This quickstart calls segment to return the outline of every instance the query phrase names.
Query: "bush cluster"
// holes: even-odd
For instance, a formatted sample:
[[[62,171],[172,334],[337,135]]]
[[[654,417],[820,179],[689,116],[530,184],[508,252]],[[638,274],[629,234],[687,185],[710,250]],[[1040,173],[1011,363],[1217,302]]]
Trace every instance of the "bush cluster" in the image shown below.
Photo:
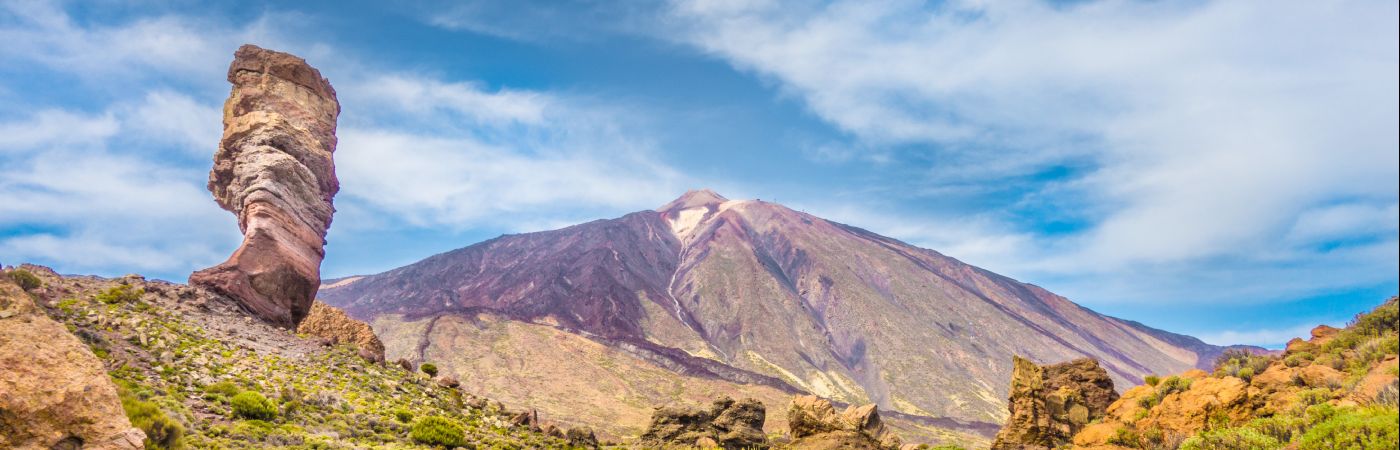
[[[19,287],[25,291],[29,291],[38,288],[42,286],[42,281],[32,273],[24,269],[16,269],[11,271],[7,274]]]
[[[254,391],[244,391],[232,397],[231,404],[234,415],[241,418],[259,420],[269,420],[276,417],[278,410],[276,405],[261,394]]]
[[[158,405],[153,402],[142,400],[123,385],[118,384],[118,393],[124,411],[132,425],[142,430],[146,436],[145,446],[147,449],[164,450],[178,449],[183,447],[184,427],[180,422],[171,418]]]
[[[1275,358],[1267,355],[1257,355],[1247,350],[1241,349],[1230,349],[1225,351],[1216,359],[1213,371],[1215,376],[1220,377],[1228,376],[1235,377],[1248,381],[1255,375],[1263,372]]]
[[[95,298],[104,303],[110,304],[129,303],[137,301],[144,293],[144,289],[134,289],[128,284],[124,283],[108,289],[96,295]]]
[[[431,363],[424,363],[420,365],[420,370],[424,373],[431,377],[435,377],[438,373],[438,369],[436,365]]]
[[[465,445],[465,433],[462,427],[452,420],[439,416],[430,416],[422,419],[412,425],[410,432],[410,437],[413,441],[423,444],[451,448]]]

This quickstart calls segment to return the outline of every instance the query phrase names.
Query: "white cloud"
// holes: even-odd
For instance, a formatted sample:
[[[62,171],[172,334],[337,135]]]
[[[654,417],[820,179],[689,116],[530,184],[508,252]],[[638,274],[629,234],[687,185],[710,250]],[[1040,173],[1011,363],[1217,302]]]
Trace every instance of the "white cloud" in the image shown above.
[[[1285,328],[1279,328],[1248,330],[1225,330],[1196,336],[1207,343],[1218,345],[1233,345],[1237,344],[1276,347],[1294,338],[1301,337],[1307,339],[1310,335],[1311,329],[1317,326],[1317,322],[1312,324],[1302,324]]]
[[[41,145],[78,146],[90,145],[106,140],[118,132],[119,124],[114,115],[106,114],[93,116],[56,109],[45,109],[34,113],[22,120],[0,124],[0,136],[5,136],[0,141],[0,151],[20,151]]]
[[[502,90],[488,92],[476,85],[400,75],[385,75],[352,82],[358,88],[347,101],[376,112],[366,120],[341,127],[337,163],[344,190],[342,196],[389,213],[415,226],[459,228],[488,224],[514,229],[530,229],[541,223],[558,223],[558,217],[576,217],[579,211],[624,211],[639,204],[663,203],[685,176],[656,160],[644,135],[619,129],[622,119],[607,107],[581,100],[533,91]]]
[[[892,225],[871,228],[930,245],[995,269],[1035,280],[1063,280],[1069,295],[1101,302],[1113,300],[1099,285],[1121,280],[1151,282],[1115,292],[1160,301],[1164,296],[1138,295],[1144,290],[1193,298],[1189,288],[1235,292],[1244,279],[1221,278],[1218,285],[1200,286],[1213,272],[1247,273],[1267,281],[1295,275],[1312,284],[1305,291],[1384,281],[1394,276],[1397,185],[1400,181],[1400,107],[1394,101],[1400,81],[1394,2],[1218,2],[1168,3],[1105,1],[1061,5],[1035,1],[987,2],[839,2],[799,6],[771,1],[674,1],[664,31],[680,30],[679,40],[765,78],[867,147],[916,146],[938,154],[939,165],[915,183],[998,183],[1069,161],[1089,161],[1089,173],[1031,195],[1067,199],[1091,212],[1089,228],[1066,235],[1041,235],[991,214],[977,214],[969,221],[946,219],[933,222],[960,224],[950,230]],[[1329,239],[1367,238],[1338,248],[1321,244]],[[1360,274],[1330,274],[1329,262]],[[1176,273],[1183,278],[1169,281],[1162,273]]]
[[[132,129],[130,134],[143,143],[163,143],[176,145],[183,153],[206,160],[212,155],[222,133],[222,111],[217,105],[202,103],[187,95],[169,90],[151,91],[137,104],[124,108],[122,118]]]

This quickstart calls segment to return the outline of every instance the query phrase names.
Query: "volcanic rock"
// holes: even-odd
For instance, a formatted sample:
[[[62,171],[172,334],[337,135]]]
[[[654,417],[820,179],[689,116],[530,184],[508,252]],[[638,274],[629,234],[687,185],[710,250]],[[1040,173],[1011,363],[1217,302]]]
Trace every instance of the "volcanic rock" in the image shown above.
[[[831,448],[864,449],[898,448],[900,444],[898,439],[888,432],[880,418],[877,406],[873,404],[859,406],[851,405],[838,414],[830,401],[816,396],[795,396],[788,411],[788,417],[790,434],[795,440],[792,444],[793,448],[810,450]]]
[[[586,448],[597,448],[599,444],[595,434],[592,429],[585,427],[571,427],[565,433],[565,437],[569,444],[574,446]]]
[[[708,410],[696,408],[678,407],[658,407],[653,413],[651,423],[639,442],[646,446],[703,446],[701,442],[726,449],[768,448],[768,443],[763,431],[765,409],[762,403],[753,399],[745,399],[737,402],[727,397],[715,401]]]
[[[320,282],[319,266],[324,256],[324,238],[334,211],[332,201],[339,188],[333,165],[336,123],[340,109],[333,87],[300,57],[247,45],[238,48],[227,75],[234,88],[224,106],[224,130],[207,185],[220,206],[236,215],[245,239],[226,262],[191,274],[190,283],[231,297],[256,316],[283,328],[294,328],[308,314]]]
[[[992,449],[1051,449],[1070,442],[1074,435],[1095,419],[1103,417],[1109,407],[1119,397],[1107,372],[1094,359],[1085,358],[1043,367],[1016,355],[1013,359],[1014,366],[1008,402],[1009,418],[992,445]]]
[[[333,307],[320,302],[314,302],[309,314],[297,327],[297,333],[321,338],[332,344],[352,344],[356,346],[360,355],[368,360],[375,362],[383,362],[385,348],[370,326],[361,321],[351,318],[338,308]]]
[[[123,410],[115,387],[95,355],[62,325],[46,316],[26,294],[6,276],[0,276],[0,448],[72,448],[125,450],[142,448],[145,434],[131,425]]]
[[[658,208],[550,231],[505,235],[386,272],[325,283],[317,300],[342,308],[353,317],[374,322],[391,358],[418,357],[424,348],[446,367],[475,367],[468,355],[510,354],[520,362],[454,374],[469,386],[493,386],[508,403],[530,403],[554,419],[593,426],[603,436],[631,436],[644,430],[653,405],[726,396],[759,398],[769,406],[771,425],[783,416],[785,400],[800,392],[847,404],[877,403],[886,421],[953,419],[942,424],[989,441],[1001,424],[1014,354],[1040,361],[1063,361],[1087,356],[1097,359],[1117,385],[1128,385],[1154,373],[1177,373],[1201,364],[1208,368],[1224,348],[1096,313],[1037,286],[1017,281],[938,253],[766,201],[732,199],[700,189]],[[582,336],[638,358],[644,366],[573,357],[564,347],[523,347],[534,340],[505,335],[528,330]],[[667,369],[670,379],[635,375],[653,368]],[[926,427],[899,426],[912,441]],[[732,383],[735,389],[711,390],[711,379]],[[750,389],[760,385],[778,389],[770,394]],[[483,316],[502,326],[480,327]]]

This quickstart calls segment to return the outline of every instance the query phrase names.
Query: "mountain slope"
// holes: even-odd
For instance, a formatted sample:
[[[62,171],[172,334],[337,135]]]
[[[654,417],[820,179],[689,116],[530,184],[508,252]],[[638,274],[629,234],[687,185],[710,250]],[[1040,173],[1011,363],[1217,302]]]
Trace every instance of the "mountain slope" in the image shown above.
[[[678,369],[700,372],[699,365],[719,363],[731,370],[700,375],[810,392],[845,402],[879,404],[882,409],[920,416],[995,423],[1005,419],[1005,385],[1013,353],[1041,361],[1059,361],[1086,356],[1098,359],[1120,385],[1129,385],[1149,373],[1174,373],[1210,362],[1221,349],[1184,336],[1097,314],[1050,292],[893,239],[762,201],[730,201],[710,191],[693,191],[660,208],[545,232],[503,236],[376,275],[340,280],[323,286],[319,298],[373,324],[381,335],[394,334],[377,317],[392,315],[405,321],[484,312],[590,336],[615,346],[627,344]]]

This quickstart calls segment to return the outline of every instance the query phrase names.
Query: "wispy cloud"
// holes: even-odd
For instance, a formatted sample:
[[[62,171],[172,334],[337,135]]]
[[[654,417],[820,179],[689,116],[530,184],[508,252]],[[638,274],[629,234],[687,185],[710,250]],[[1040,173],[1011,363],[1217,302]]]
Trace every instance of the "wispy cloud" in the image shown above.
[[[1320,324],[1314,323],[1312,324],[1304,324],[1283,328],[1279,328],[1244,330],[1225,330],[1201,335],[1197,337],[1208,343],[1219,345],[1231,345],[1238,344],[1263,346],[1273,348],[1281,348],[1280,344],[1299,337],[1306,339],[1310,336],[1310,330]]]
[[[917,161],[938,161],[919,179],[899,179],[889,189],[966,185],[996,186],[1068,163],[1085,169],[1031,186],[1022,193],[1031,202],[1075,204],[1086,225],[1070,233],[1048,233],[1033,224],[1017,226],[1015,216],[951,211],[941,218],[915,217],[901,221],[961,223],[953,231],[892,223],[880,229],[1022,277],[1060,282],[1075,298],[1103,302],[1134,298],[1161,302],[1160,295],[1119,297],[1096,287],[1115,280],[1147,280],[1159,294],[1191,296],[1190,289],[1228,288],[1200,282],[1239,283],[1233,276],[1212,281],[1211,272],[1247,273],[1272,280],[1312,270],[1318,273],[1304,278],[1315,285],[1292,294],[1393,278],[1400,246],[1395,240],[1400,108],[1387,100],[1397,97],[1396,4],[1380,2],[1191,3],[1087,2],[1066,5],[1034,1],[992,2],[834,2],[819,4],[704,0],[672,2],[664,34],[766,79],[867,148],[918,154]],[[1329,263],[1378,276],[1329,277]],[[1182,278],[1139,276],[1151,273],[1178,273]]]
[[[223,73],[235,47],[251,42],[304,55],[338,86],[343,107],[336,160],[343,189],[337,199],[339,214],[333,232],[370,235],[409,229],[533,231],[545,225],[609,215],[668,200],[684,175],[659,161],[644,131],[627,128],[628,113],[602,102],[545,91],[485,87],[481,83],[403,71],[291,31],[307,24],[298,16],[271,12],[242,23],[225,18],[161,13],[108,22],[77,20],[53,2],[8,2],[0,7],[0,39],[13,44],[0,49],[0,63],[34,66],[35,72],[77,78],[99,93],[79,108],[16,109],[0,121],[0,199],[0,255],[5,263],[28,261],[52,264],[65,271],[116,274],[140,270],[179,279],[188,271],[219,262],[239,242],[235,220],[216,206],[204,188],[210,159],[221,132],[220,102],[228,90]],[[43,104],[48,100],[8,91],[17,101]]]

